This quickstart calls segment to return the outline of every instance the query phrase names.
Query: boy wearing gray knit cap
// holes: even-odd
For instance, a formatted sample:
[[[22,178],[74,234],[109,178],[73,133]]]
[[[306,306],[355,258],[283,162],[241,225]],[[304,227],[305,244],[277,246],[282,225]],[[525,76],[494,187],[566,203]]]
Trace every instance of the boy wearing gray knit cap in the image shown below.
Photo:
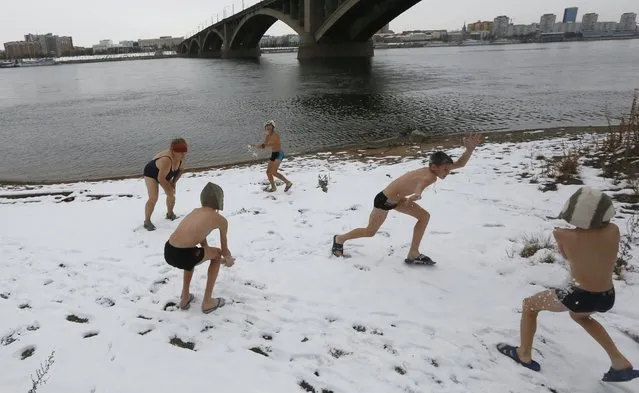
[[[620,352],[603,326],[590,316],[597,312],[604,313],[613,308],[615,301],[615,291],[612,277],[617,258],[620,242],[620,232],[618,227],[609,221],[614,217],[615,211],[611,198],[601,191],[588,187],[580,187],[566,202],[557,218],[562,219],[575,227],[574,229],[556,228],[553,232],[560,253],[569,262],[571,274],[571,284],[566,288],[543,291],[524,299],[522,307],[520,347],[516,347],[503,343],[497,345],[499,352],[511,358],[523,366],[535,371],[540,371],[540,365],[532,359],[531,353],[536,326],[537,315],[540,311],[561,312],[569,312],[571,318],[581,326],[606,351],[611,361],[611,366],[601,380],[608,382],[625,382],[639,377],[639,370],[633,370],[632,365]]]
[[[220,297],[213,299],[212,294],[214,285],[216,281],[221,263],[228,267],[234,265],[234,260],[227,246],[228,221],[219,212],[223,207],[224,194],[220,186],[209,182],[201,191],[200,198],[202,207],[195,209],[183,219],[165,244],[164,254],[166,262],[172,266],[184,270],[183,285],[179,306],[183,309],[188,309],[194,297],[189,290],[194,268],[205,261],[210,260],[204,296],[202,302],[202,309],[203,313],[209,313],[225,305],[225,299]],[[220,230],[220,248],[210,247],[207,242],[206,238],[215,228]]]

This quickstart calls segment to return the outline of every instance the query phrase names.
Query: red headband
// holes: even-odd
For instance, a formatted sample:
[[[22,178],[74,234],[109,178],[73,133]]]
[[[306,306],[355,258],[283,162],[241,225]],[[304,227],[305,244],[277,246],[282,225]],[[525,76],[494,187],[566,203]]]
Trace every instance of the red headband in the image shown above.
[[[172,148],[173,151],[182,153],[186,153],[188,150],[188,148],[186,144],[184,143],[177,143],[179,144],[175,144]]]

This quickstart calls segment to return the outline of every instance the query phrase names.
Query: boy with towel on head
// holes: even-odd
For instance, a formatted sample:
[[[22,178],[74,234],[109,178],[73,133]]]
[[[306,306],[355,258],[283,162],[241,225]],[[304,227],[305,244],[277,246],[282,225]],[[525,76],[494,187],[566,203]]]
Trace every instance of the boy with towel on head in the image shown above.
[[[603,382],[625,382],[639,377],[639,370],[633,370],[632,365],[620,352],[602,325],[592,318],[591,314],[598,312],[603,313],[612,309],[615,301],[615,291],[612,277],[617,258],[620,241],[620,232],[618,227],[609,221],[614,217],[615,211],[611,198],[601,191],[588,187],[581,187],[566,202],[558,217],[573,225],[575,229],[555,228],[553,232],[560,253],[570,263],[571,281],[567,288],[543,291],[524,299],[522,307],[520,347],[516,347],[503,343],[497,345],[499,352],[511,358],[523,366],[535,371],[540,371],[540,365],[532,359],[531,353],[536,326],[537,315],[540,311],[569,312],[571,318],[583,328],[606,351],[611,361],[611,368],[603,375]]]
[[[184,271],[182,292],[179,304],[180,308],[186,310],[195,297],[189,292],[194,267],[210,259],[207,282],[202,303],[202,311],[207,314],[225,305],[225,298],[212,298],[213,287],[216,281],[221,263],[229,267],[235,263],[228,248],[227,238],[228,222],[218,211],[223,209],[224,194],[220,186],[209,182],[201,191],[200,198],[202,207],[195,209],[183,219],[165,244],[164,253],[165,259],[168,264]],[[210,247],[207,242],[206,237],[215,229],[220,229],[220,248]]]

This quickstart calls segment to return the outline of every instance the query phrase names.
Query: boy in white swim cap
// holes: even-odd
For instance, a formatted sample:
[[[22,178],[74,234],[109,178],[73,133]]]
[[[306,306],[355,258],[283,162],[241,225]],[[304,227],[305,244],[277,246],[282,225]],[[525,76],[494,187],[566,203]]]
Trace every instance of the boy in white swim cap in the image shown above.
[[[536,325],[537,316],[540,311],[567,312],[606,351],[611,361],[611,368],[603,375],[603,381],[612,382],[625,382],[639,377],[639,371],[633,369],[632,365],[620,352],[603,326],[590,316],[597,312],[604,313],[613,308],[615,301],[615,291],[612,277],[617,258],[620,241],[620,230],[612,221],[615,211],[611,198],[601,191],[588,187],[580,187],[565,203],[557,218],[564,220],[575,227],[574,229],[556,228],[553,232],[560,253],[569,262],[572,280],[569,287],[543,291],[524,299],[522,307],[520,347],[516,347],[503,343],[497,345],[499,352],[511,358],[523,366],[535,371],[540,371],[541,365],[532,359],[532,348]]]
[[[255,148],[264,149],[270,147],[271,149],[271,155],[267,167],[267,177],[271,187],[264,190],[268,192],[273,192],[277,190],[274,178],[277,178],[283,181],[286,185],[284,191],[286,192],[291,188],[293,183],[278,171],[285,156],[281,143],[281,137],[275,130],[275,124],[274,120],[269,120],[264,124],[265,134],[265,139],[263,143],[250,145]]]

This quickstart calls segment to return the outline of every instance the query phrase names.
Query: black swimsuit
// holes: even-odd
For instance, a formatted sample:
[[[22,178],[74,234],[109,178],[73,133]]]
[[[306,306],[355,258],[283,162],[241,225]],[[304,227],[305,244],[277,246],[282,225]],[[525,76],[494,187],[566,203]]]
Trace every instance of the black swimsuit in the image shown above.
[[[614,288],[601,292],[593,292],[587,291],[576,286],[573,285],[565,289],[561,288],[555,290],[556,295],[560,302],[564,305],[571,311],[577,313],[587,313],[598,312],[603,313],[609,311],[614,306],[615,300],[615,292]]]
[[[382,191],[375,196],[373,204],[374,207],[379,209],[388,211],[391,210],[395,209],[397,206],[397,202],[393,201],[390,201],[383,191]]]
[[[156,161],[161,158],[166,157],[171,160],[171,167],[172,169],[172,161],[171,157],[167,156],[162,156],[152,160],[148,162],[144,168],[144,176],[152,178],[159,182],[158,176],[159,174],[159,170],[156,165]],[[181,162],[179,166],[176,170],[171,169],[165,179],[170,182],[177,176],[179,172],[181,167]]]
[[[166,262],[170,265],[183,270],[193,271],[195,266],[197,266],[202,260],[204,258],[205,250],[200,247],[179,248],[173,246],[167,241],[164,248],[164,255]]]

